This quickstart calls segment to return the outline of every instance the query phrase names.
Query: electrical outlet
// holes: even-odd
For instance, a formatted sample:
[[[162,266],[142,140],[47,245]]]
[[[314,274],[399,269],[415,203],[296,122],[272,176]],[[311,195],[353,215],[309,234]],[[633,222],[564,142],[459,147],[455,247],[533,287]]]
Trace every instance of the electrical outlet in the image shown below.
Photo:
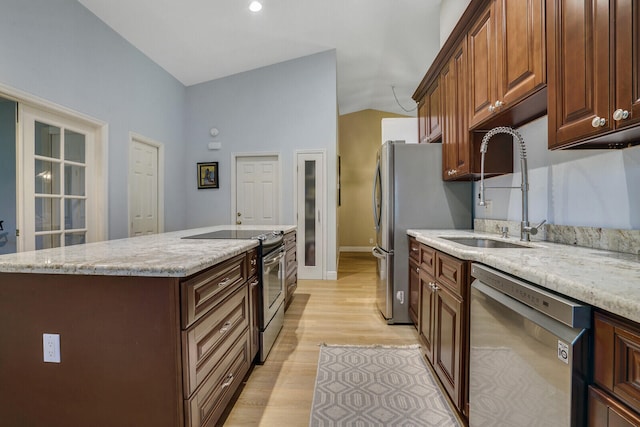
[[[369,244],[373,244],[373,238],[369,238]]]
[[[43,333],[43,350],[44,362],[53,363],[61,363],[60,350],[60,334],[51,334]]]

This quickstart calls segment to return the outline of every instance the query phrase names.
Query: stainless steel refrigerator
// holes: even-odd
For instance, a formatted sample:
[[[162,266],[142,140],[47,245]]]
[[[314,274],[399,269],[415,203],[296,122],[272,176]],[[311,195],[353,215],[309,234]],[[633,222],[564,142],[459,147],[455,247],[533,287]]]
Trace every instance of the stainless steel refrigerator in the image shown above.
[[[377,260],[377,305],[380,311],[389,324],[402,323],[411,323],[409,315],[409,301],[408,242],[407,229],[472,229],[472,207],[473,199],[471,182],[442,182],[442,144],[406,144],[402,141],[387,141],[378,149],[373,188],[373,217],[376,230],[376,246],[372,251]]]

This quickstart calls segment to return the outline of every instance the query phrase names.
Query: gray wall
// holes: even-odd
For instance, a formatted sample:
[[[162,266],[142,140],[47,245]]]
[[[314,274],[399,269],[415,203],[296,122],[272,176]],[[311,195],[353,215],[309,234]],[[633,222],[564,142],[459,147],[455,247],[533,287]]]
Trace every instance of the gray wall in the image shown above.
[[[640,192],[637,187],[640,182],[640,146],[619,150],[571,150],[551,151],[547,150],[547,117],[545,116],[519,129],[527,145],[530,190],[529,205],[530,222],[545,220],[552,224],[625,229],[640,229]],[[505,219],[519,221],[521,217],[521,190],[494,189],[486,191],[486,198],[494,203],[490,214],[482,208],[476,205],[476,218]],[[514,174],[488,179],[486,185],[499,186],[520,186],[521,179],[519,158],[516,151],[514,158]]]
[[[184,228],[185,185],[184,162],[184,117],[186,90],[183,85],[142,54],[75,0],[3,0],[0,15],[0,83],[83,113],[108,123],[109,187],[108,201],[109,211],[109,238],[127,237],[127,184],[129,132],[133,131],[165,144],[165,154],[171,164],[166,168],[165,225],[167,231]]]
[[[187,210],[185,214],[187,227],[234,223],[236,218],[231,218],[231,153],[279,152],[281,161],[282,223],[294,224],[293,197],[293,182],[295,178],[295,150],[326,149],[326,183],[328,194],[328,217],[325,223],[328,228],[327,271],[335,272],[336,246],[336,148],[337,131],[336,78],[336,52],[332,50],[192,86],[187,89],[186,136],[187,145],[185,168]],[[196,189],[196,162],[219,161],[220,189]],[[222,149],[213,151],[206,148],[209,141],[221,141]],[[218,127],[219,135],[214,139],[208,134],[211,127]]]
[[[0,98],[0,221],[4,221],[3,225],[4,231],[0,231],[0,254],[12,253],[16,251],[16,238],[15,234],[16,222],[16,140],[15,124],[16,103],[11,101]]]

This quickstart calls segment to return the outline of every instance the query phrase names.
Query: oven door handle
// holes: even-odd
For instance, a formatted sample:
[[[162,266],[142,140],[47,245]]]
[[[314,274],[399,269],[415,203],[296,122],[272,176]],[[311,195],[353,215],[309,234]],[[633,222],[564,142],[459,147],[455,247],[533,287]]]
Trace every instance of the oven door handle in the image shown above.
[[[271,259],[267,260],[265,257],[264,266],[265,269],[277,264],[281,261],[280,260],[284,258],[285,254],[284,250],[280,250],[276,256]]]

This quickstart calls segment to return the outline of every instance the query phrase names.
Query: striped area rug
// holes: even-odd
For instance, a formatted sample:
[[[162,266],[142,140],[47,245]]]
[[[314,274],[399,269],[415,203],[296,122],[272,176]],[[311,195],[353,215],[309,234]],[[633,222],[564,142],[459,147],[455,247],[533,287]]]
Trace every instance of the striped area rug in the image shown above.
[[[458,423],[424,361],[419,346],[397,347],[375,346],[371,347],[355,346],[335,346],[321,345],[320,355],[310,421],[310,427],[420,426],[459,427]]]

